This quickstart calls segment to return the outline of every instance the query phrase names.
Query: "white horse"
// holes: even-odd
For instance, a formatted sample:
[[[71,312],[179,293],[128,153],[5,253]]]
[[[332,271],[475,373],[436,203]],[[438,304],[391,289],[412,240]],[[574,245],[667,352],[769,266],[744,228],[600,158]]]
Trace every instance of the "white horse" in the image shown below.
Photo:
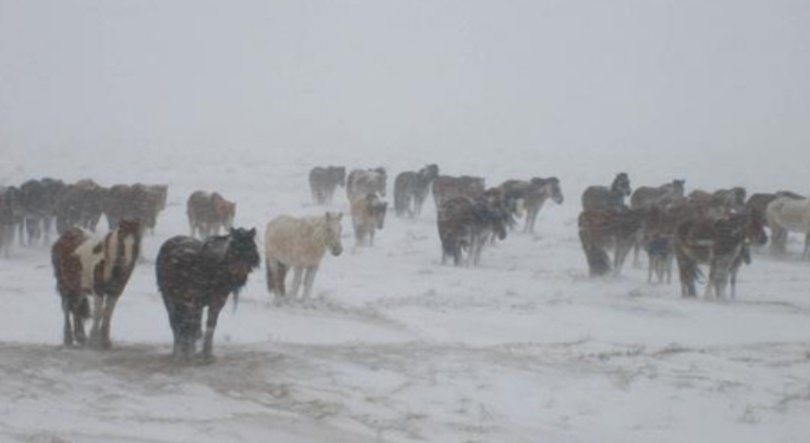
[[[335,256],[340,255],[343,249],[341,241],[342,226],[341,225],[342,213],[334,214],[327,211],[324,216],[303,217],[279,216],[267,223],[265,235],[265,249],[267,285],[270,292],[282,297],[287,296],[284,281],[288,267],[293,269],[293,278],[291,296],[297,296],[303,273],[304,283],[304,297],[308,298],[311,293],[313,282],[321,261],[327,249]]]
[[[784,252],[786,238],[788,232],[796,232],[805,234],[805,243],[802,258],[807,258],[810,251],[810,199],[804,199],[796,200],[786,197],[780,197],[769,203],[766,209],[766,218],[769,226],[772,230],[772,245],[778,252]]]

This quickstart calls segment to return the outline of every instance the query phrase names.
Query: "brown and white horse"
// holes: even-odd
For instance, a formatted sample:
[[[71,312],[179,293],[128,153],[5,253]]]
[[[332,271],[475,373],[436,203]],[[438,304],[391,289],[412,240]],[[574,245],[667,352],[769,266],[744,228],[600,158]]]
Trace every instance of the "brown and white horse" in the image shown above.
[[[749,264],[751,260],[749,244],[763,244],[767,239],[761,223],[748,212],[741,212],[717,219],[704,217],[688,219],[680,223],[676,229],[673,240],[673,247],[678,264],[683,297],[696,297],[695,283],[701,275],[698,265],[703,264],[709,265],[709,274],[704,297],[709,297],[713,294],[717,297],[724,297],[727,285],[731,282],[731,295],[733,299],[736,295],[736,276],[743,263]]]
[[[57,283],[57,289],[61,297],[64,316],[64,344],[69,347],[76,341],[80,346],[85,344],[84,320],[92,315],[92,324],[89,343],[92,347],[105,349],[111,346],[109,334],[111,319],[116,303],[127,283],[140,253],[141,233],[141,226],[138,222],[125,219],[120,221],[118,227],[101,238],[94,237],[89,231],[79,228],[70,228],[62,234],[52,248],[52,262]],[[91,295],[93,300],[92,313],[89,301]]]

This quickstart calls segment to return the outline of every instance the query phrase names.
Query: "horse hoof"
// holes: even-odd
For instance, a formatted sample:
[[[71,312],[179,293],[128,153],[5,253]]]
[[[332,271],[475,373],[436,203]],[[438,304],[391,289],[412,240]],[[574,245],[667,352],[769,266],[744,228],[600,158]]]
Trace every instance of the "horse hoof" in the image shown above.
[[[216,361],[216,357],[211,354],[206,354],[204,353],[197,356],[196,359],[195,363],[199,365],[208,365],[213,363]]]

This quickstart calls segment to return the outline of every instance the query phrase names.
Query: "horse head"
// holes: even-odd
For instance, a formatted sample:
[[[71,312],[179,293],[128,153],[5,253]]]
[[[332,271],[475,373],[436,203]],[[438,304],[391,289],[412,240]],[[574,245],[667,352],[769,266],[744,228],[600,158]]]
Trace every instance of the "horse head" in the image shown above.
[[[438,165],[434,164],[429,164],[420,170],[419,173],[425,182],[429,182],[436,179],[439,175],[439,169]]]
[[[745,211],[741,214],[746,217],[746,236],[749,241],[756,245],[761,246],[767,242],[768,238],[767,234],[764,229],[764,220],[753,211]]]
[[[140,240],[142,229],[143,231],[143,225],[140,221],[132,219],[121,219],[118,224],[117,228],[120,237],[125,238],[128,236],[133,236],[136,240]]]
[[[243,284],[251,270],[259,266],[260,259],[255,240],[256,229],[233,228],[229,228],[227,247],[222,258],[222,262],[227,266],[229,271],[237,280]]]
[[[683,197],[685,192],[685,179],[676,179],[672,181],[671,185],[672,197]]]
[[[326,232],[325,241],[326,245],[334,256],[339,256],[342,252],[343,249],[341,241],[342,229],[341,221],[343,213],[334,214],[326,211],[325,216],[325,234]]]
[[[551,198],[554,202],[558,204],[562,204],[564,200],[563,194],[562,194],[558,177],[552,177],[545,180],[550,188],[550,192]]]
[[[341,187],[345,187],[346,183],[346,167],[329,167],[329,174],[332,181],[333,182],[341,186]]]
[[[629,178],[626,172],[622,172],[617,174],[611,186],[611,190],[615,193],[617,193],[622,196],[630,196],[632,192]]]

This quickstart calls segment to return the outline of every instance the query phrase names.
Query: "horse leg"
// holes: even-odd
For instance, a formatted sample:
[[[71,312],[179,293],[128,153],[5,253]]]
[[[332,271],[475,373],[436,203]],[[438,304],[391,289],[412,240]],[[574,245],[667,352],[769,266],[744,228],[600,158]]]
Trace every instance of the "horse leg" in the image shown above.
[[[208,361],[212,360],[213,335],[216,327],[220,311],[224,305],[224,303],[227,299],[227,297],[222,297],[221,300],[217,300],[216,304],[209,305],[206,322],[206,327],[204,335],[202,352],[202,356],[204,360]]]
[[[101,333],[100,342],[99,344],[101,349],[108,349],[111,347],[110,332],[111,319],[118,299],[120,295],[110,295],[105,296],[105,301],[102,314]]]
[[[76,298],[78,302],[71,307],[71,311],[73,318],[73,330],[75,338],[79,346],[84,346],[87,341],[84,329],[84,320],[88,313],[89,308],[87,298],[80,296]]]
[[[676,256],[679,272],[679,277],[681,284],[681,291],[682,297],[695,297],[696,294],[694,281],[696,277],[696,264],[682,252],[678,249]]]
[[[294,266],[292,270],[293,270],[293,279],[291,289],[291,293],[292,297],[296,297],[298,293],[301,284],[302,276],[304,268],[300,266]]]
[[[374,242],[374,238],[376,229],[373,225],[369,230],[368,235],[369,238],[368,243],[369,246],[373,246]]]
[[[100,348],[101,341],[100,338],[100,326],[102,315],[104,296],[102,295],[92,294],[93,302],[92,323],[90,333],[90,346]]]
[[[309,298],[311,294],[312,289],[315,276],[318,270],[318,265],[314,265],[316,266],[311,266],[306,268],[305,272],[304,281],[304,298]]]
[[[175,347],[179,352],[175,352],[176,356],[183,360],[188,360],[194,355],[196,348],[196,341],[199,337],[202,317],[202,307],[194,305],[190,306],[180,303],[177,307],[178,337]]]
[[[50,244],[50,238],[51,226],[53,221],[52,217],[48,216],[43,219],[43,227],[45,244],[48,245]]]
[[[288,268],[284,263],[278,262],[276,275],[279,277],[275,280],[276,286],[276,291],[278,295],[283,296],[287,295],[286,291],[285,282],[286,275]]]
[[[71,311],[71,307],[67,297],[62,296],[62,306],[64,317],[63,340],[63,345],[70,348],[73,344],[73,333],[70,316]]]

